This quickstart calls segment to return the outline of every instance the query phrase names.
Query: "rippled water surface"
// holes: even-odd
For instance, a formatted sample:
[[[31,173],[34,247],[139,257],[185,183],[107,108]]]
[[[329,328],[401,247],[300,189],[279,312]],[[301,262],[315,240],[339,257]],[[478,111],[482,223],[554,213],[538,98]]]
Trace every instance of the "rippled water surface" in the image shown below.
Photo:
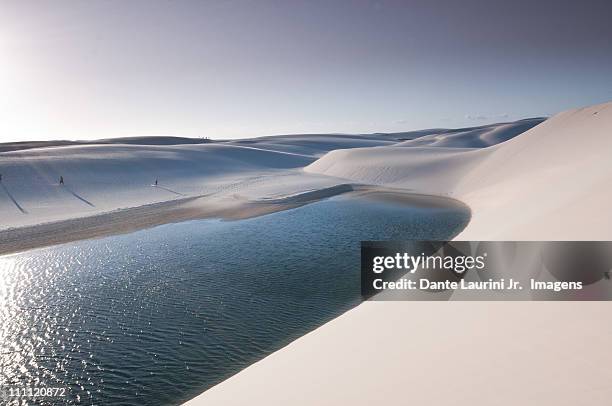
[[[164,405],[181,403],[359,303],[359,241],[393,239],[446,239],[457,233],[467,222],[466,213],[457,210],[412,208],[391,203],[376,203],[360,198],[343,198],[323,201],[296,209],[251,219],[232,222],[205,220],[166,225],[130,234],[68,244],[0,257],[0,404]],[[66,396],[43,399],[9,397],[9,388],[64,387]]]

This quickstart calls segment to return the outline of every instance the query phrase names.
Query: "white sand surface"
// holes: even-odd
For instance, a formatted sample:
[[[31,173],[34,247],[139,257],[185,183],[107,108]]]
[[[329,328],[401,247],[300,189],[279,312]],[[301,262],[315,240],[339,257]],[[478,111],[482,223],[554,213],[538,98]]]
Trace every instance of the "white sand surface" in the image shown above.
[[[612,237],[612,218],[607,209],[612,201],[612,102],[561,113],[509,141],[486,148],[413,147],[409,148],[396,146],[332,151],[306,168],[309,173],[325,174],[357,181],[405,188],[422,192],[449,195],[469,205],[474,217],[459,239],[553,240],[558,239],[608,239]]]
[[[472,139],[472,144],[482,144],[481,140],[484,133],[495,132],[499,140],[516,135],[517,128],[525,128],[525,123],[518,122],[462,131],[437,129],[409,133],[356,135],[338,134],[315,134],[274,136],[224,142],[206,142],[201,140],[176,137],[151,137],[108,139],[91,142],[70,142],[74,145],[62,145],[62,141],[4,144],[0,145],[0,173],[3,177],[0,187],[0,231],[8,229],[97,215],[104,213],[190,197],[216,196],[209,204],[222,204],[224,197],[233,201],[237,197],[248,200],[275,197],[316,189],[325,188],[347,182],[332,175],[305,172],[301,169],[315,161],[319,156],[336,149],[365,148],[367,152],[374,147],[402,144],[402,139],[449,132],[459,135],[464,143]],[[362,181],[378,183],[364,175]],[[427,152],[418,158],[427,163]],[[449,149],[448,155],[457,154],[457,149]],[[59,185],[59,176],[64,177],[65,185]],[[398,147],[398,156],[407,149]],[[444,153],[443,148],[435,148],[440,153]],[[376,159],[371,153],[367,159]],[[152,186],[157,178],[158,187]]]
[[[421,132],[413,132],[417,137],[406,135],[409,140],[396,144],[398,146],[405,146],[414,147],[418,146],[439,147],[472,148],[481,148],[491,146],[508,140],[530,129],[544,121],[544,118],[531,118],[508,123],[500,123],[465,129],[451,130],[448,129],[435,131],[431,130],[425,135]]]
[[[609,306],[598,303],[538,302],[367,302],[348,312],[209,390],[186,404],[191,405],[407,405],[537,405],[574,406],[578,404],[608,405],[610,396],[609,381],[612,352],[606,350],[612,331],[612,324],[608,322]]]
[[[289,152],[303,154],[314,157],[318,157],[330,151],[337,149],[363,147],[370,147],[386,145],[392,145],[396,143],[398,134],[365,134],[361,135],[341,134],[298,134],[294,135],[288,135],[268,136],[249,139],[237,140],[227,142],[231,145],[248,146],[274,151]]]
[[[367,405],[380,404],[403,405],[609,405],[612,394],[610,386],[612,354],[607,348],[612,332],[609,316],[611,307],[609,302],[370,302],[364,303],[193,399],[188,405]],[[506,142],[483,149],[455,149],[409,145],[332,151],[306,168],[307,172],[337,176],[356,182],[373,183],[453,196],[471,206],[473,219],[458,239],[559,240],[612,239],[612,103],[564,112]]]
[[[311,156],[229,145],[201,144],[168,146],[121,145],[96,145],[44,148],[0,153],[0,173],[3,177],[0,192],[0,229],[4,229],[93,215],[109,211],[176,199],[213,194],[231,196],[242,194],[255,198],[259,194],[280,193],[333,185],[331,178],[320,176],[305,176],[299,168],[313,161]],[[64,176],[65,185],[59,185],[59,176]],[[152,186],[157,178],[158,187]]]

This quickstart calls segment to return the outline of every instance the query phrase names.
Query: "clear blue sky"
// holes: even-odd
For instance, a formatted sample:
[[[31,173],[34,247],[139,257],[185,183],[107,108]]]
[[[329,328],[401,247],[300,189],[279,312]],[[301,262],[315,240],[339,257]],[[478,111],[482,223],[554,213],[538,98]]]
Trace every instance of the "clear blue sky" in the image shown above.
[[[0,1],[0,141],[35,139],[86,139],[134,135],[174,135],[231,138],[283,133],[399,131],[433,127],[457,127],[550,114],[569,108],[612,100],[612,1],[359,1],[25,1]]]

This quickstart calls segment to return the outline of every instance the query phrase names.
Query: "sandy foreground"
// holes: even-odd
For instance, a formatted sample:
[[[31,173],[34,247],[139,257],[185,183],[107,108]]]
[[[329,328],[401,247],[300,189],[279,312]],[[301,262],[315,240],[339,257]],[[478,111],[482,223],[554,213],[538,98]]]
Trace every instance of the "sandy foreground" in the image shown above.
[[[239,218],[269,213],[343,193],[367,193],[378,189],[358,190],[363,185],[457,199],[469,206],[473,218],[458,239],[499,240],[612,240],[612,188],[612,103],[561,113],[541,123],[541,119],[459,130],[442,130],[362,136],[326,135],[268,137],[217,144],[173,145],[75,145],[0,152],[0,172],[3,176],[0,204],[0,254],[51,244],[130,231],[168,222],[211,217]],[[590,404],[609,404],[610,354],[604,347],[612,331],[607,319],[608,303],[366,302],[191,400],[190,405],[296,404],[311,405],[371,405],[383,401],[395,404],[530,404],[573,405],[580,401]],[[63,187],[56,184],[60,175],[67,180]]]
[[[609,319],[609,305],[605,303],[489,302],[366,302],[255,364],[191,401],[187,405],[375,405],[379,404],[410,405],[572,405],[584,403],[591,405],[608,405],[610,396],[609,382],[612,353],[606,350],[612,329]]]

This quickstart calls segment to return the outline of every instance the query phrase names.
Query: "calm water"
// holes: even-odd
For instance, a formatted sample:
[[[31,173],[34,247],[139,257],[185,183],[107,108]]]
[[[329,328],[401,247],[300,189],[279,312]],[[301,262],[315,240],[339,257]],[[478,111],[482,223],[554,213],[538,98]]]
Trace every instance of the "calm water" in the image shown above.
[[[337,198],[253,219],[231,222],[205,220],[166,225],[130,234],[63,245],[0,257],[0,387],[7,403],[7,388],[57,387],[66,388],[66,397],[35,402],[41,404],[154,405],[179,404],[359,303],[359,241],[393,239],[446,239],[457,233],[467,222],[466,212],[439,209],[422,209],[355,198]],[[26,404],[26,399],[11,398],[11,404]]]

